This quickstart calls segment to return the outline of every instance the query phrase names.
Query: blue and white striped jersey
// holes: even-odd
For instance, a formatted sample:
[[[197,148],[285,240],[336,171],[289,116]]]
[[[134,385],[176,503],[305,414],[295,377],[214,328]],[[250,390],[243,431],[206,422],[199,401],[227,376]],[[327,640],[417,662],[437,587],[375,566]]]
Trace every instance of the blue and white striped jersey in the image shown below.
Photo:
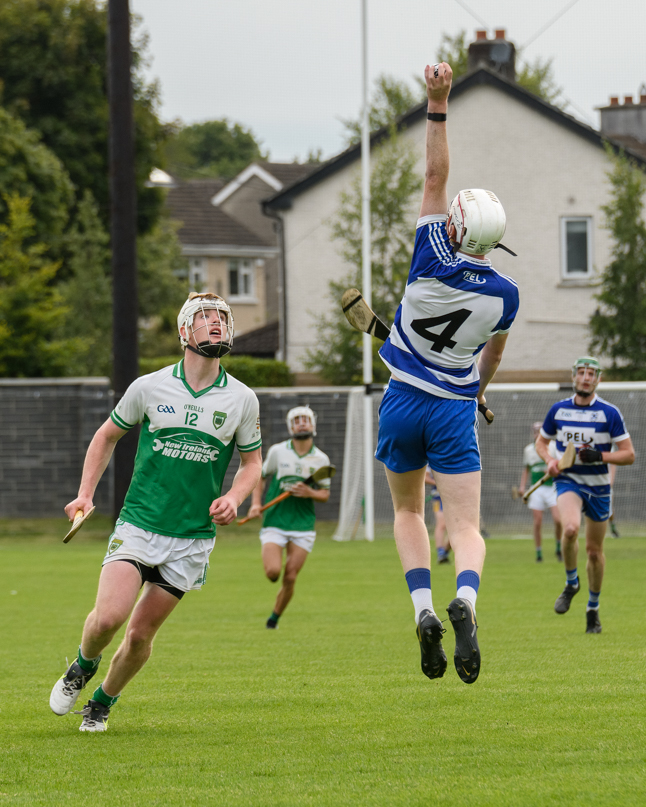
[[[588,445],[600,451],[610,452],[613,444],[629,437],[622,415],[617,407],[595,395],[590,404],[585,406],[574,404],[574,396],[555,403],[549,411],[541,429],[541,434],[544,438],[555,441],[556,457],[560,459],[567,445],[571,441],[578,448]],[[570,469],[564,470],[558,478],[567,478],[579,484],[588,486],[598,495],[608,495],[610,491],[610,478],[607,463],[600,462],[587,465],[575,463]]]
[[[476,398],[479,387],[479,375],[476,358],[486,343],[494,334],[508,332],[518,311],[519,297],[517,284],[510,278],[497,272],[488,259],[477,259],[460,253],[454,255],[446,227],[446,215],[429,215],[418,220],[415,245],[407,285],[389,337],[379,351],[385,364],[400,380],[443,398],[470,400]]]

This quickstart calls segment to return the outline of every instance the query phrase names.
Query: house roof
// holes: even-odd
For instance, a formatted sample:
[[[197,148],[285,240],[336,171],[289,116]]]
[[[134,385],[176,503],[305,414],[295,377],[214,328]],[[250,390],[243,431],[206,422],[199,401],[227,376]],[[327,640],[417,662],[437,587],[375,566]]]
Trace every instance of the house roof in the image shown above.
[[[317,168],[319,164],[279,163],[265,162],[253,162],[246,167],[238,175],[218,189],[211,200],[213,205],[219,206],[249,181],[253,176],[261,179],[267,186],[267,199],[274,193],[282,191],[287,187],[308,175]]]
[[[485,85],[492,86],[562,126],[602,148],[604,141],[608,141],[616,150],[624,149],[646,168],[646,146],[633,138],[625,137],[605,137],[597,130],[581,122],[512,81],[506,79],[486,68],[482,67],[453,82],[450,99],[456,98],[475,87]],[[312,173],[279,192],[263,203],[263,209],[276,210],[285,210],[291,207],[293,199],[307,190],[360,158],[361,144],[357,143],[326,162]],[[401,130],[426,118],[427,104],[425,100],[397,119],[397,128]],[[384,127],[371,134],[371,147],[374,147],[389,136],[389,127]]]
[[[295,163],[260,162],[259,165],[271,174],[286,188],[308,176],[319,168],[319,163]]]
[[[279,346],[279,323],[276,321],[239,336],[235,337],[231,353],[233,355],[274,356],[278,350]]]
[[[183,245],[202,245],[206,246],[233,245],[240,247],[268,247],[268,243],[211,203],[211,199],[224,187],[225,181],[218,179],[179,181],[177,186],[169,189],[167,199],[167,205],[170,211],[171,218],[183,222],[177,234]]]

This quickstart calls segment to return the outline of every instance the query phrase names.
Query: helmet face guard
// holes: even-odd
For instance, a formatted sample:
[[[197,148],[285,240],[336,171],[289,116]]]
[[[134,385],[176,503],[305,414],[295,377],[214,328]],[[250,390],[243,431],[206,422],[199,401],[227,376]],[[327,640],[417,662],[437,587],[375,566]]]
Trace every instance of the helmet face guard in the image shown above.
[[[453,225],[455,229],[455,235],[452,241],[455,250],[464,252],[471,255],[484,255],[498,246],[506,227],[506,216],[501,203],[493,192],[481,189],[470,189],[460,191],[450,204],[448,215],[447,230]]]
[[[288,431],[291,437],[295,439],[307,439],[316,436],[316,415],[310,407],[306,406],[299,406],[293,408],[287,413],[286,420]],[[311,430],[304,432],[296,432],[295,427],[296,419],[300,417],[308,418],[311,425]]]
[[[579,368],[586,367],[595,370],[597,378],[600,376],[602,369],[599,361],[593,357],[580,357],[575,362],[572,368],[572,376],[575,377]]]
[[[219,358],[229,353],[233,344],[234,330],[233,316],[230,308],[226,302],[219,296],[209,292],[199,293],[192,292],[180,310],[177,321],[180,342],[183,348],[209,359]],[[216,342],[210,333],[210,328],[207,311],[216,311],[220,325],[220,335]],[[189,343],[190,333],[194,336],[196,347]],[[199,316],[201,323],[194,327],[195,316]],[[185,335],[181,334],[184,327]]]

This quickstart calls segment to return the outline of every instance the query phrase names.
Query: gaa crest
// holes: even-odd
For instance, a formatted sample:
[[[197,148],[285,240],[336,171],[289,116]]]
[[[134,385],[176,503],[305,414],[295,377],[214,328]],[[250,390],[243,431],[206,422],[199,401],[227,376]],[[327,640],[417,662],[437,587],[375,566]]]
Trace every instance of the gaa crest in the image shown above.
[[[215,411],[213,415],[213,424],[216,430],[223,426],[227,418],[227,414],[223,412]]]

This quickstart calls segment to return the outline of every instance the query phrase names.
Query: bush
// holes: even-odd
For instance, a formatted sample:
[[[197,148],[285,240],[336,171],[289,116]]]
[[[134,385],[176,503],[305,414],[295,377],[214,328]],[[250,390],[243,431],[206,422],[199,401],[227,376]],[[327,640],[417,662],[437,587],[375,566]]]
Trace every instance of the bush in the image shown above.
[[[261,359],[248,356],[227,356],[222,360],[222,364],[228,372],[238,380],[250,387],[287,387],[293,385],[293,377],[287,364],[283,362],[269,359]],[[178,362],[181,356],[168,356],[149,358],[140,358],[139,362],[140,374],[151,373],[170,365]]]

